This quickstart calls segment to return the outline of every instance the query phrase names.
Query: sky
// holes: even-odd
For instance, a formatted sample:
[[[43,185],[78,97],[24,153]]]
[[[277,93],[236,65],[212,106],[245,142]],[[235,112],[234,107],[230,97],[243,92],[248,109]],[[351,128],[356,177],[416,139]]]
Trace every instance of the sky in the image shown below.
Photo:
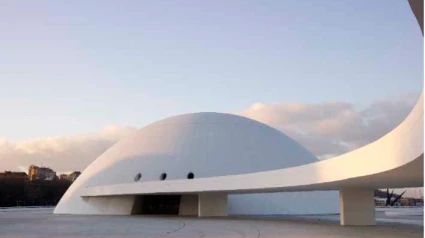
[[[7,0],[0,3],[0,169],[25,170],[30,163],[47,165],[59,171],[81,170],[119,139],[152,122],[174,115],[192,112],[207,111],[227,112],[250,117],[277,128],[292,137],[321,158],[327,158],[355,149],[380,137],[399,124],[413,106],[423,87],[423,36],[407,2],[403,0],[323,0],[205,1],[31,1]]]

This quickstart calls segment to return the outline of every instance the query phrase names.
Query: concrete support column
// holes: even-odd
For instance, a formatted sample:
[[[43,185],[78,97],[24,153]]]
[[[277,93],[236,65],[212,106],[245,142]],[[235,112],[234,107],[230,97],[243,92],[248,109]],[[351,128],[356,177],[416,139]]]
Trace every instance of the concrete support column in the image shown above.
[[[200,193],[199,195],[198,206],[198,216],[201,217],[224,216],[227,216],[227,194],[223,193]]]
[[[128,195],[124,196],[117,196],[95,197],[91,197],[83,198],[83,200],[86,204],[85,210],[81,211],[75,214],[105,215],[130,215],[132,212],[134,203],[136,197],[132,195]]]
[[[181,198],[179,211],[179,215],[188,216],[194,216],[198,215],[198,195],[196,194],[194,195],[182,195]]]
[[[375,189],[363,188],[342,188],[339,193],[340,215],[340,221],[341,225],[365,226],[368,225],[376,225],[375,218],[374,190]]]

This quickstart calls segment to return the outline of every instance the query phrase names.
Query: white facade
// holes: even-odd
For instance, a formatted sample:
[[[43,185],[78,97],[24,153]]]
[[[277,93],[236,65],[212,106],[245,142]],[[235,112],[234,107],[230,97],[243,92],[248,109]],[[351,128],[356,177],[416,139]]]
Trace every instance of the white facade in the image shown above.
[[[88,204],[81,198],[80,189],[87,187],[133,183],[140,184],[151,181],[160,181],[161,174],[166,174],[166,182],[170,180],[187,179],[188,173],[194,173],[194,179],[231,175],[244,174],[292,167],[317,162],[317,158],[290,138],[279,131],[266,125],[247,118],[229,114],[217,113],[194,113],[169,118],[152,124],[140,130],[134,134],[120,141],[94,161],[82,174],[67,192],[56,208],[55,213],[81,214],[87,213],[94,214],[101,213],[89,205],[90,209],[84,207]],[[305,192],[234,195],[229,195],[228,202],[228,208],[229,214],[305,214],[338,213],[338,192],[330,191],[328,192]],[[142,174],[140,180],[134,181],[138,173]]]
[[[54,213],[91,214],[132,214],[140,195],[159,194],[181,194],[183,198],[180,207],[187,215],[196,212],[198,216],[226,216],[229,212],[258,214],[265,211],[269,214],[276,214],[279,206],[286,207],[283,202],[274,207],[275,195],[265,193],[278,192],[339,190],[340,220],[342,225],[375,225],[375,215],[373,189],[380,188],[411,187],[423,186],[424,118],[423,91],[416,105],[404,121],[385,136],[363,147],[346,154],[322,161],[316,161],[312,155],[289,138],[268,126],[232,115],[205,113],[183,115],[158,122],[119,142],[93,162],[69,189],[55,209]],[[415,15],[423,33],[423,1],[409,1]],[[144,182],[129,182],[128,176],[138,174],[141,169],[147,172],[143,176]],[[319,208],[323,203],[313,195],[310,201]],[[172,172],[170,176],[173,180],[159,181],[168,171]],[[185,179],[184,175],[191,172],[195,173],[195,179]],[[228,199],[229,194],[249,194],[262,193],[261,195],[232,195]],[[308,204],[297,198],[297,194],[293,197],[304,205]],[[324,204],[333,204],[327,198]]]
[[[424,119],[423,93],[420,97],[412,111],[402,123],[389,133],[378,140],[354,151],[331,159],[314,162],[314,156],[285,135],[263,124],[244,118],[232,115],[213,113],[202,113],[179,116],[155,123],[120,141],[90,165],[70,188],[55,209],[54,213],[85,214],[133,214],[138,198],[154,194],[169,195],[178,194],[183,196],[196,195],[197,199],[190,199],[180,205],[186,211],[197,211],[197,216],[212,216],[232,214],[257,214],[262,211],[268,214],[276,214],[286,208],[286,204],[282,203],[275,207],[260,198],[265,195],[269,200],[274,196],[266,193],[280,192],[339,190],[339,200],[341,220],[341,225],[375,225],[373,188],[415,187],[423,186]],[[301,202],[304,208],[306,204],[322,208],[330,199],[319,200],[313,195],[310,200],[290,199],[285,200]],[[307,208],[302,211],[295,209],[295,213],[307,214]],[[134,176],[138,176],[142,172],[141,180],[134,181]],[[190,173],[194,173],[195,179],[185,178]],[[229,195],[260,193],[263,195]],[[160,180],[167,172],[167,181]],[[297,208],[296,204],[289,203],[291,208]]]

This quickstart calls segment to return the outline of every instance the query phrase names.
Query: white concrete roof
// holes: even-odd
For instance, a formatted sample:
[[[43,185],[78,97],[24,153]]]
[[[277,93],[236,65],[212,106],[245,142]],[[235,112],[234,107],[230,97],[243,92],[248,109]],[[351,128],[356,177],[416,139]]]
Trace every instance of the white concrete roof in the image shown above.
[[[283,133],[269,126],[247,118],[230,114],[206,112],[187,114],[168,118],[144,127],[134,134],[120,141],[114,145],[87,167],[62,198],[58,206],[58,211],[74,200],[81,201],[80,197],[87,187],[107,186],[121,184],[131,184],[140,185],[148,182],[157,181],[162,182],[176,180],[187,180],[188,173],[193,173],[196,181],[201,178],[243,174],[286,168],[317,162],[319,160],[315,156]],[[166,181],[160,181],[160,175],[167,173]],[[139,172],[142,176],[138,182],[134,180]]]
[[[222,114],[191,114],[164,120],[142,129],[139,133],[122,140],[102,155],[86,169],[66,193],[56,208],[54,213],[75,213],[75,210],[83,211],[90,206],[82,200],[92,196],[120,196],[139,194],[157,194],[219,192],[230,193],[258,193],[282,191],[327,190],[355,187],[379,188],[388,187],[414,187],[423,186],[424,118],[423,92],[412,111],[402,123],[389,133],[376,141],[349,153],[331,159],[311,163],[315,158],[289,138],[271,128],[248,119]],[[148,168],[148,172],[142,175],[146,182],[128,182],[128,177],[137,170]],[[172,180],[154,181],[155,173],[172,171]],[[182,176],[193,168],[200,170],[199,176],[192,180],[183,179]],[[422,14],[415,13],[422,29]],[[109,206],[106,204],[93,204],[93,206]],[[410,5],[416,5],[410,0]],[[281,155],[283,159],[275,158]]]
[[[124,139],[91,164],[68,190],[56,208],[54,213],[78,213],[90,208],[89,204],[84,202],[82,197],[120,195],[149,194],[196,193],[207,192],[244,193],[258,193],[282,191],[325,190],[339,189],[343,187],[370,187],[370,188],[423,186],[423,94],[421,94],[420,99],[406,119],[392,131],[380,139],[366,146],[346,154],[327,160],[287,168],[258,172],[190,179],[179,179],[160,181],[135,182],[131,179],[134,172],[139,170],[137,161],[144,161],[147,166],[153,166],[156,161],[152,160],[139,160],[134,152],[141,148],[136,138],[145,132]],[[152,148],[158,147],[161,141],[155,139],[156,143],[148,143],[148,148],[143,155],[152,155]],[[266,126],[259,126],[268,131],[266,137],[260,132],[264,129],[258,129],[257,135],[266,140],[269,131],[272,136],[275,132]],[[257,126],[251,121],[247,121],[247,125],[243,124],[244,129],[256,131]],[[177,127],[170,135],[172,139],[182,131],[181,127]],[[155,136],[154,130],[149,129],[146,136],[141,136],[146,140],[150,137]],[[290,162],[296,161],[297,157],[287,158],[283,153],[281,157]],[[156,125],[170,125],[166,123],[153,124],[153,128],[164,128]],[[270,159],[261,156],[260,160],[267,164]],[[301,148],[298,153],[303,156],[308,155]],[[113,182],[127,180],[128,182],[118,184]],[[234,167],[245,166],[242,161]],[[285,138],[286,143],[296,144]],[[228,170],[226,163],[222,168]],[[170,144],[166,139],[164,145]],[[189,127],[191,127],[197,123],[191,123]],[[177,162],[171,164],[177,167]],[[232,144],[232,140],[225,140]],[[123,155],[122,150],[128,152]],[[127,172],[133,169],[133,173]],[[282,138],[276,135],[277,139]]]
[[[334,158],[305,165],[282,169],[246,174],[197,179],[193,180],[156,181],[137,184],[131,183],[116,185],[91,187],[83,190],[83,196],[100,196],[134,194],[215,192],[238,193],[268,192],[281,191],[324,190],[338,189],[342,187],[354,187],[358,186],[375,188],[394,187],[414,187],[423,186],[423,128],[424,124],[423,117],[423,93],[412,111],[404,121],[392,131],[380,139],[372,143],[351,152]]]

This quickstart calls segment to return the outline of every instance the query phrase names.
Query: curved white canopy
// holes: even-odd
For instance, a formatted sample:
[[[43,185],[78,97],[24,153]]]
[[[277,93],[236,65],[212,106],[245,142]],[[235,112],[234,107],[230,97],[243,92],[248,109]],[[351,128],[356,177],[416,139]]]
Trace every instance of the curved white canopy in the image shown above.
[[[141,183],[133,183],[105,186],[88,187],[83,191],[82,196],[98,196],[140,194],[158,194],[212,192],[241,193],[317,190],[335,190],[345,187],[368,187],[372,188],[401,187],[414,187],[423,186],[423,153],[424,149],[423,130],[424,123],[423,116],[423,92],[416,105],[406,119],[397,127],[389,133],[376,141],[363,147],[343,155],[334,158],[313,163],[289,168],[255,173],[205,178],[191,180],[156,181]]]
[[[234,174],[223,165],[223,170],[228,172],[209,174],[204,171],[206,177],[202,176],[191,180],[176,177],[172,180],[158,181],[135,182],[111,183],[111,181],[128,181],[120,177],[121,173],[117,173],[117,157],[126,158],[122,161],[131,161],[132,152],[139,144],[126,140],[123,146],[118,146],[108,151],[106,158],[96,160],[69,189],[55,209],[54,213],[74,213],[97,214],[101,213],[128,214],[135,203],[133,195],[142,194],[199,194],[198,215],[217,213],[217,207],[221,209],[217,214],[224,212],[226,205],[225,194],[234,193],[262,193],[284,191],[328,190],[340,190],[341,224],[364,225],[374,225],[374,219],[373,188],[415,187],[423,186],[424,118],[423,91],[421,96],[411,112],[403,122],[389,133],[376,141],[356,150],[331,159],[310,163],[311,159],[309,154],[299,148],[295,148],[296,153],[286,154],[285,161],[294,162],[290,168],[285,164],[275,167],[261,167],[261,163],[257,164],[260,168],[256,170],[248,166]],[[422,29],[423,1],[409,1]],[[273,133],[255,133],[256,126],[252,127],[248,126],[238,132],[252,130],[247,135],[251,133],[267,141]],[[255,163],[259,161],[258,156],[275,156],[277,153],[267,153],[267,148],[265,153],[255,154],[251,161]],[[231,141],[236,138],[228,138],[225,133],[215,138],[224,141]],[[295,145],[292,141],[285,138],[282,146]],[[91,197],[108,197],[112,199],[98,199],[90,202]],[[114,168],[115,173],[105,173],[105,168]],[[179,128],[176,135],[171,132],[170,136],[180,138]],[[155,140],[154,147],[162,144],[162,140]],[[131,153],[118,156],[122,151]],[[263,149],[267,147],[268,143],[262,143]],[[210,164],[217,170],[220,166]],[[130,164],[125,164],[124,168],[128,168]],[[189,140],[196,141],[189,135]],[[278,161],[275,157],[270,161]],[[304,162],[296,164],[300,159]],[[173,148],[165,146],[160,148]],[[242,164],[243,160],[237,163]]]
[[[236,175],[287,168],[312,163],[319,161],[314,155],[283,133],[271,127],[254,120],[230,114],[205,112],[203,113],[192,113],[168,118],[144,127],[135,133],[121,140],[106,151],[84,170],[82,174],[72,185],[64,195],[57,207],[57,211],[70,212],[70,207],[83,207],[87,204],[82,202],[81,197],[87,188],[124,184],[135,184],[140,185],[152,181],[174,181],[180,179],[186,179],[190,173],[194,176],[193,181],[197,181],[201,178],[209,178],[228,175]],[[137,191],[130,187],[130,191]]]

